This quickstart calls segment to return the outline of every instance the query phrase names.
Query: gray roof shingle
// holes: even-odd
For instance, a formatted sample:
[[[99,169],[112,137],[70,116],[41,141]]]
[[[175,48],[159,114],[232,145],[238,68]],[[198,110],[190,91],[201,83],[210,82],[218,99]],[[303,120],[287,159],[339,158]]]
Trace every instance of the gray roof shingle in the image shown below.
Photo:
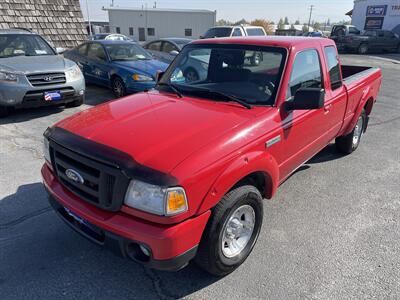
[[[86,40],[87,36],[85,25],[80,6],[79,0],[0,0],[0,28],[6,29],[16,27],[23,27],[28,28],[42,35],[48,40],[52,42],[57,47],[64,47],[68,48],[73,47]]]

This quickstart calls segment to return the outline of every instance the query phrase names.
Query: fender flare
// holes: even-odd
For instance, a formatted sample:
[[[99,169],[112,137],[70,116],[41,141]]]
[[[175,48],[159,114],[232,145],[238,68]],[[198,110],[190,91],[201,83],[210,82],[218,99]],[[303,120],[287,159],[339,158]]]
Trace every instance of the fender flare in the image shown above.
[[[347,126],[343,133],[343,135],[347,135],[348,134],[352,131],[356,124],[367,102],[371,99],[373,100],[372,92],[372,88],[368,85],[363,91],[363,93],[359,102],[359,104],[351,121]]]
[[[268,152],[262,151],[256,151],[244,154],[235,159],[217,178],[207,193],[199,207],[199,211],[204,211],[210,209],[216,205],[224,195],[242,179],[251,174],[257,172],[263,173],[265,180],[265,194],[261,196],[270,199],[275,194],[279,184],[279,168],[275,158],[271,156]]]

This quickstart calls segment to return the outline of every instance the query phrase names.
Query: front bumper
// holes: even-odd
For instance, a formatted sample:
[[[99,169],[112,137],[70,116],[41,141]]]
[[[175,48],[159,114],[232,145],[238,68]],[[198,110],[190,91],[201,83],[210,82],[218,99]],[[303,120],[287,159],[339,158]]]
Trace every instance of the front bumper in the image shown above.
[[[130,81],[126,83],[126,89],[128,94],[132,93],[141,92],[147,90],[153,89],[155,87],[156,83],[155,81],[144,82],[140,82]]]
[[[152,223],[129,215],[122,212],[111,212],[103,210],[81,200],[62,186],[46,164],[42,168],[43,181],[49,196],[51,205],[62,219],[76,231],[98,245],[106,247],[122,255],[152,268],[164,270],[178,270],[187,265],[190,260],[196,255],[198,245],[210,215],[210,211],[177,224],[169,225]],[[150,252],[150,256],[143,255],[139,245],[145,246]]]

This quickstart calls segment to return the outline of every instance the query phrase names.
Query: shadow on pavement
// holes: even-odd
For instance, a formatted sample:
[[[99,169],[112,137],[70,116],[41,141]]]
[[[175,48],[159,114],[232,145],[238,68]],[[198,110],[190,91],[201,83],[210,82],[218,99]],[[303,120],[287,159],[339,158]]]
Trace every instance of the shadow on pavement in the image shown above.
[[[20,186],[16,192],[0,200],[0,291],[3,299],[40,298],[46,298],[53,299],[62,297],[75,298],[100,298],[105,299],[113,297],[118,298],[151,299],[157,298],[166,299],[180,298],[193,293],[219,280],[191,265],[180,271],[173,273],[150,270],[129,260],[123,259],[91,243],[67,227],[56,215],[49,206],[46,193],[41,183],[34,183]]]

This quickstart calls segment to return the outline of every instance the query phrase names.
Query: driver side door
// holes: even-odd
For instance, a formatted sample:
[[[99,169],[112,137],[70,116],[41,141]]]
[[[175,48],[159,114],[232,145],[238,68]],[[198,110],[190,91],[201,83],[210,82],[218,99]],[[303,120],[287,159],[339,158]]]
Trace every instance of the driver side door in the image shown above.
[[[90,43],[88,49],[88,77],[90,77],[90,81],[96,84],[104,86],[109,86],[109,77],[110,65],[104,47],[99,43]]]

